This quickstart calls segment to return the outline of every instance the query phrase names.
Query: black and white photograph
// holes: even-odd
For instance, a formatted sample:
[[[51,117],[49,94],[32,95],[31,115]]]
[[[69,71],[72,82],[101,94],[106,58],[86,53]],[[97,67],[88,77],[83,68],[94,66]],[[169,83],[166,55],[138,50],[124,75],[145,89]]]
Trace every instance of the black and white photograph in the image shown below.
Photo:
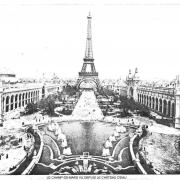
[[[179,179],[180,169],[180,1],[176,0],[76,0],[0,0],[0,179],[84,179],[88,180],[95,179]]]

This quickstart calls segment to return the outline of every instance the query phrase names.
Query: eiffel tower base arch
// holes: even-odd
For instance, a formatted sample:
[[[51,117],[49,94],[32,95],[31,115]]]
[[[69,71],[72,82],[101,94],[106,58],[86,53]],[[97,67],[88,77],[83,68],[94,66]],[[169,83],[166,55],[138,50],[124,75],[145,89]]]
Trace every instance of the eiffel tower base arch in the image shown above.
[[[81,77],[83,78],[78,78],[77,83],[76,85],[77,89],[93,90],[98,91],[100,88],[100,83],[98,78],[86,77]]]

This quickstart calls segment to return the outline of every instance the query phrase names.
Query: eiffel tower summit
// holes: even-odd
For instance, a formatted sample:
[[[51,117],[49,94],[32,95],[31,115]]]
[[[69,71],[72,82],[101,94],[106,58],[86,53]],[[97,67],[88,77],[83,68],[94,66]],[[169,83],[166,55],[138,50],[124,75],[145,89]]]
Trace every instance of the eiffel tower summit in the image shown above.
[[[98,71],[97,73],[95,68],[94,61],[92,47],[92,37],[91,26],[91,22],[92,18],[90,12],[89,15],[87,17],[88,22],[87,29],[87,36],[86,43],[85,56],[83,60],[84,61],[83,64],[81,71],[80,73],[79,71],[79,77],[77,81],[77,88],[80,89],[89,89],[98,90],[100,88],[100,84],[98,76]]]

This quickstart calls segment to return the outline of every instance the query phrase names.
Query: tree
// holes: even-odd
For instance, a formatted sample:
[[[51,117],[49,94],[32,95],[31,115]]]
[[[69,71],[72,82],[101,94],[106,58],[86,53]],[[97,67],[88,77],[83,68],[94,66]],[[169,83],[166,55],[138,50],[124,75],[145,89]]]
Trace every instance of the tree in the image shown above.
[[[37,104],[38,103],[35,103],[31,102],[33,103],[28,103],[25,109],[25,113],[28,114],[30,114],[34,113],[38,111]]]
[[[128,113],[129,110],[133,112],[133,111],[137,110],[135,111],[138,111],[138,114],[142,115],[140,116],[150,117],[150,112],[149,108],[140,104],[136,102],[132,99],[128,99],[127,97],[120,97],[121,102],[120,107],[121,108],[123,109],[125,114],[129,114]]]
[[[76,95],[77,90],[76,86],[73,86],[67,85],[63,87],[63,93],[64,91],[67,95],[71,96]]]
[[[46,98],[41,99],[41,100],[38,105],[41,110],[43,110],[48,114],[52,116],[53,114],[54,116],[55,101],[56,96],[52,95],[50,95]]]

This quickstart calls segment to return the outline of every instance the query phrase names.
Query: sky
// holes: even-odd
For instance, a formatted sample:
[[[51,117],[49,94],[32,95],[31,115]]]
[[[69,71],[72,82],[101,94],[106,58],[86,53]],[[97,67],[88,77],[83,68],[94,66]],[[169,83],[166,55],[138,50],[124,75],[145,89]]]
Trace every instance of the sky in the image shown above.
[[[87,16],[90,10],[92,17],[92,39],[94,62],[100,78],[125,78],[131,68],[133,73],[137,66],[140,78],[149,80],[157,78],[170,80],[175,78],[176,75],[180,74],[180,3],[176,0],[157,0],[151,1],[133,0],[101,0],[97,1],[71,0],[12,0],[0,0],[0,66],[11,69],[19,77],[40,77],[44,72],[46,76],[52,76],[53,72],[61,78],[67,78],[78,77],[78,73],[82,68],[85,51],[87,28]]]

